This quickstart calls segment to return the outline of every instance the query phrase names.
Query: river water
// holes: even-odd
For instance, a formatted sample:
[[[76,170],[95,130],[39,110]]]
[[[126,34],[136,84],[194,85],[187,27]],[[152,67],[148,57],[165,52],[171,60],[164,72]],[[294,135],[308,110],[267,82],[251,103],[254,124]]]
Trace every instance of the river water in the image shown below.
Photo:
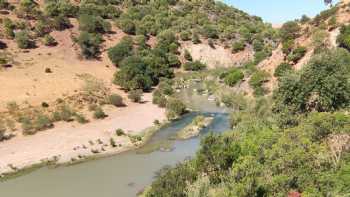
[[[174,165],[192,156],[194,156],[199,147],[201,137],[209,132],[222,132],[229,129],[228,113],[225,109],[217,107],[214,102],[208,100],[206,96],[200,96],[187,92],[183,98],[194,108],[199,110],[199,112],[194,112],[186,115],[181,119],[170,124],[156,133],[144,148],[119,154],[115,156],[87,162],[76,165],[51,169],[47,168],[42,168],[29,174],[0,183],[0,197],[97,197],[132,197],[145,187],[151,184],[156,172],[165,166],[170,165]],[[194,117],[199,114],[215,117],[212,124],[202,132],[200,136],[185,141],[170,140],[176,133],[190,123]],[[158,146],[158,149],[153,151],[148,150]],[[164,144],[164,148],[159,148],[159,144]]]

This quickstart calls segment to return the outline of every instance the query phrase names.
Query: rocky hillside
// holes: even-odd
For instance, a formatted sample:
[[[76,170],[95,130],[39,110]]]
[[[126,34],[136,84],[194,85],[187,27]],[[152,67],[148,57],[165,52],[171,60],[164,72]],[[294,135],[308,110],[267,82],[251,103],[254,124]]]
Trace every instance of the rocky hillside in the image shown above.
[[[349,114],[350,108],[350,6],[349,1],[344,1],[321,13],[312,19],[305,16],[298,20],[285,23],[279,30],[280,43],[268,57],[257,61],[258,53],[255,51],[255,60],[238,69],[233,69],[224,75],[224,82],[235,87],[239,86],[253,89],[250,95],[255,95],[255,99],[249,101],[233,96],[226,101],[232,106],[238,105],[231,114],[231,122],[232,130],[221,134],[210,134],[202,138],[200,149],[195,157],[166,170],[161,170],[158,177],[146,191],[144,195],[148,197],[163,196],[205,196],[209,197],[224,196],[237,196],[241,197],[260,196],[286,196],[290,197],[313,196],[350,196],[350,118]]]
[[[18,131],[25,130],[26,135],[52,127],[54,122],[62,120],[85,122],[97,112],[101,112],[100,107],[111,104],[119,107],[137,101],[142,91],[148,92],[164,78],[173,78],[176,72],[191,72],[204,69],[242,67],[248,62],[258,62],[269,56],[278,43],[278,33],[268,24],[263,23],[259,17],[251,16],[239,10],[221,3],[210,0],[200,1],[172,0],[140,1],[98,0],[0,0],[0,93],[1,124],[8,130]]]

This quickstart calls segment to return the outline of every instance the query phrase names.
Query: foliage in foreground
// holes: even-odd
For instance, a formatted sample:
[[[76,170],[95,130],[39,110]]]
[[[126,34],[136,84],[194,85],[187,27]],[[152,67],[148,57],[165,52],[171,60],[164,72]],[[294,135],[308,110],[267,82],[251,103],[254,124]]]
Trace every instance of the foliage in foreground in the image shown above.
[[[280,128],[277,123],[280,115],[271,113],[266,102],[257,102],[255,106],[245,111],[241,111],[234,115],[240,118],[235,118],[235,130],[224,134],[210,134],[202,139],[201,146],[195,158],[162,173],[153,184],[146,196],[191,196],[195,194],[202,196],[286,196],[293,191],[300,193],[304,196],[343,196],[350,193],[348,170],[350,159],[350,116],[342,112],[331,113],[321,112],[314,112],[307,115],[296,116],[297,124],[286,129]]]

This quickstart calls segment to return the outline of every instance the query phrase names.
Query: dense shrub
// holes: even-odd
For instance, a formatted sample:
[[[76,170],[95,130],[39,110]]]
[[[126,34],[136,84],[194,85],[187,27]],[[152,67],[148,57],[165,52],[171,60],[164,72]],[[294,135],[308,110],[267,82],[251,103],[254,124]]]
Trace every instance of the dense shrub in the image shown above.
[[[120,95],[116,94],[111,94],[108,98],[108,103],[109,103],[117,107],[120,107],[125,106],[124,101],[123,103],[123,99]]]
[[[224,80],[225,84],[232,87],[234,86],[240,81],[244,78],[244,76],[243,72],[238,69],[232,69],[232,70],[228,72],[224,78]]]
[[[40,14],[40,10],[38,8],[38,4],[33,0],[20,0],[19,5],[17,8],[16,13],[18,17],[22,18],[26,18],[30,19],[31,18],[35,18],[39,16]]]
[[[268,57],[272,55],[272,53],[271,49],[264,49],[264,50],[256,52],[255,51],[254,58],[254,64],[256,64],[256,65],[260,63],[260,62],[264,60]]]
[[[72,25],[69,19],[70,18],[68,18],[64,16],[60,15],[58,16],[53,18],[50,22],[52,28],[59,31],[62,31],[71,27],[72,27]]]
[[[101,107],[97,107],[94,112],[93,117],[96,119],[103,119],[107,117],[107,116]]]
[[[139,103],[142,101],[142,94],[143,94],[142,90],[132,90],[128,93],[128,97],[132,102]]]
[[[157,104],[160,107],[166,107],[167,101],[167,97],[173,95],[174,91],[172,86],[172,82],[169,80],[162,80],[159,84],[157,89],[153,92],[153,104]]]
[[[49,46],[55,46],[57,44],[56,40],[50,35],[48,34],[44,36],[43,41],[44,45]]]
[[[182,31],[180,34],[180,39],[183,41],[187,41],[191,39],[191,33],[187,31]]]
[[[280,77],[284,75],[290,71],[292,70],[292,66],[290,64],[283,62],[285,63],[282,63],[279,65],[278,66],[275,70],[274,75],[276,77]]]
[[[249,85],[254,89],[254,94],[258,96],[264,95],[266,90],[264,89],[263,84],[268,80],[269,74],[264,71],[258,70],[252,75],[249,81]]]
[[[350,53],[342,49],[338,49],[331,51],[326,51],[315,56],[305,68],[300,73],[287,76],[279,83],[279,87],[275,94],[276,106],[276,110],[281,110],[286,107],[288,107],[294,111],[302,112],[315,110],[318,111],[332,111],[349,106],[350,90],[350,84],[348,78],[350,71],[348,66],[350,63]]]
[[[282,42],[282,49],[283,53],[287,55],[291,53],[293,49],[295,44],[293,39],[289,39]]]
[[[259,39],[255,39],[252,44],[253,46],[254,51],[259,52],[257,51],[262,51],[264,48],[264,42],[263,41]]]
[[[193,59],[191,53],[187,50],[185,50],[184,53],[184,58],[188,61],[193,61]]]
[[[88,58],[86,59],[94,58],[98,57],[98,56],[100,53],[100,44],[102,43],[102,39],[100,35],[86,32],[81,32],[78,38],[77,37],[77,42],[79,45],[81,49],[83,57]]]
[[[117,129],[116,132],[115,132],[117,136],[121,136],[126,135],[124,131],[121,129]]]
[[[238,40],[240,41],[235,41],[232,45],[232,52],[236,53],[245,49],[245,42],[242,40]]]
[[[77,12],[78,12],[78,8],[72,4],[67,0],[47,0],[45,1],[44,12],[45,14],[52,17],[54,16],[58,16],[60,15],[72,17],[72,16],[76,16]]]
[[[285,23],[284,23],[280,30],[280,35],[283,41],[294,39],[298,37],[300,32],[299,32],[301,28],[300,27],[298,23],[294,21],[290,21]]]
[[[15,38],[15,39],[18,47],[22,49],[27,49],[31,47],[33,47],[33,42],[30,38],[28,34],[28,32],[24,31],[23,31],[16,33]]]
[[[192,35],[192,40],[193,44],[197,44],[201,43],[201,41],[198,33],[194,32]]]
[[[148,74],[148,70],[147,66],[144,61],[139,57],[135,56],[131,56],[126,58],[121,62],[120,69],[121,70],[115,73],[114,82],[115,84],[119,85],[126,90],[140,89],[144,90],[148,90],[152,87],[153,83],[151,76]]]
[[[305,54],[307,51],[308,50],[304,47],[298,47],[292,51],[288,56],[287,58],[289,62],[290,61],[296,63],[302,58],[303,58]]]
[[[181,62],[178,57],[174,54],[170,53],[168,53],[167,56],[167,60],[170,67],[180,68],[179,67],[181,66]]]
[[[339,46],[344,48],[348,50],[350,50],[350,25],[346,26],[342,26],[340,30],[340,33],[337,38],[337,42],[339,45]]]
[[[121,19],[117,21],[117,23],[118,27],[124,31],[125,33],[130,34],[135,34],[136,28],[133,20],[132,19],[124,18],[125,19]]]
[[[313,19],[312,23],[316,25],[320,25],[321,23],[325,21],[332,16],[334,16],[336,13],[338,9],[338,6],[335,6],[331,8],[323,11],[319,14]]]
[[[125,58],[131,55],[132,55],[133,42],[131,38],[129,37],[125,37],[116,45],[108,50],[108,55],[109,59],[113,62],[113,64],[117,65]]]
[[[206,65],[202,63],[199,61],[196,61],[192,62],[188,62],[184,64],[183,65],[184,70],[189,71],[197,71],[202,70],[206,68]]]
[[[52,120],[55,121],[64,121],[69,122],[73,120],[73,116],[76,114],[74,110],[69,106],[67,105],[63,105],[58,107],[55,112],[53,112],[52,116]]]
[[[12,39],[16,36],[15,35],[14,30],[16,26],[15,25],[12,21],[12,20],[8,18],[4,18],[3,21],[4,33],[7,38]]]
[[[166,114],[168,119],[171,120],[179,118],[182,115],[186,113],[186,105],[181,101],[177,99],[172,98],[168,100],[166,106]]]
[[[111,26],[109,22],[105,21],[102,17],[98,17],[90,15],[80,15],[79,18],[79,27],[81,31],[85,31],[91,33],[105,33],[110,31],[111,30]]]
[[[206,38],[210,38],[214,39],[218,38],[218,33],[216,27],[213,25],[206,24],[208,25],[204,25],[202,29],[202,32],[201,32]]]

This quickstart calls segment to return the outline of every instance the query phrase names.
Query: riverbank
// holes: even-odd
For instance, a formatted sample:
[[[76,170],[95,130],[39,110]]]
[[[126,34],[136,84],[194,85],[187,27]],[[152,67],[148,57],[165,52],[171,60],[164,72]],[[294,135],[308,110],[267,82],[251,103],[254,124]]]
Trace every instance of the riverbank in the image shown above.
[[[166,119],[164,110],[152,104],[152,95],[147,93],[144,97],[144,103],[131,105],[125,108],[112,109],[108,110],[109,117],[103,120],[95,120],[85,125],[69,124],[60,123],[54,128],[37,134],[32,136],[17,137],[5,142],[0,143],[0,175],[3,176],[19,172],[25,169],[50,163],[57,165],[69,163],[73,163],[93,157],[99,156],[112,155],[132,149],[141,145],[147,139],[154,127],[154,120],[162,122]],[[121,129],[126,133],[121,135],[117,135],[116,130]]]

